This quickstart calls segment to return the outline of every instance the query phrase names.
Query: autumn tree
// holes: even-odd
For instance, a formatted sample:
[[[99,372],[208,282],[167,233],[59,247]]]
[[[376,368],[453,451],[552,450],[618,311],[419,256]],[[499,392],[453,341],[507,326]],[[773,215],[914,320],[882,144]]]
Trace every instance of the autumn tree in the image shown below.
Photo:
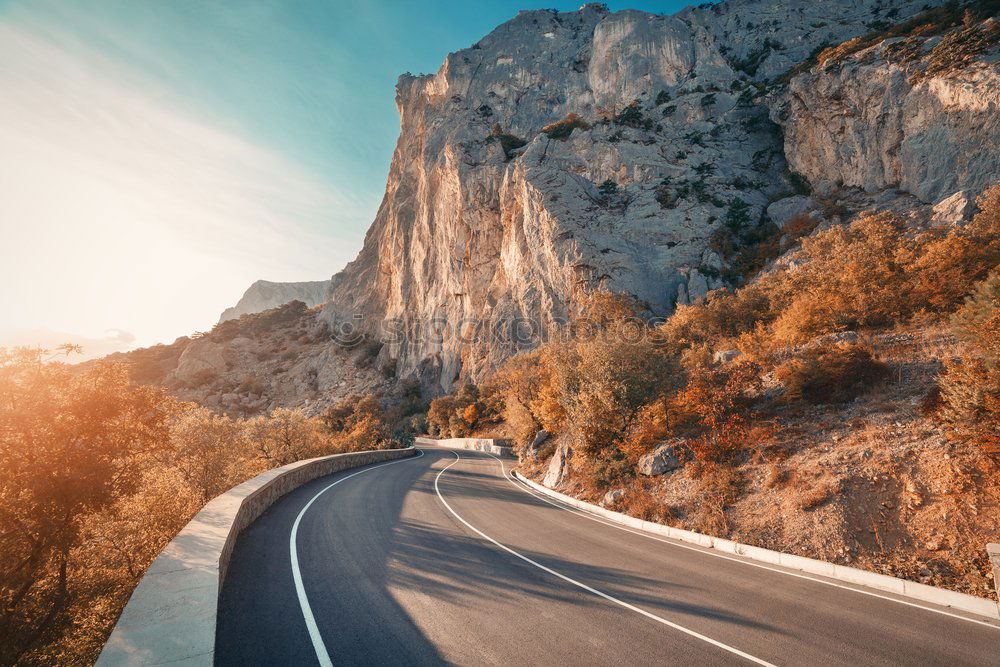
[[[203,504],[259,470],[245,466],[245,443],[243,430],[239,422],[190,403],[182,407],[171,421],[170,428],[169,448],[160,452],[158,459],[161,465],[168,465],[177,469],[183,479],[197,494]]]
[[[760,366],[750,361],[740,361],[723,366],[712,365],[706,355],[696,352],[685,359],[687,382],[670,400],[668,411],[669,424],[673,431],[686,437],[686,441],[696,458],[704,461],[729,462],[740,452],[758,444],[767,434],[767,427],[751,409],[755,394],[762,386]]]
[[[125,367],[101,362],[79,373],[62,364],[47,363],[43,350],[22,350],[14,352],[0,351],[0,604],[0,664],[16,663],[28,651],[46,641],[66,620],[65,615],[75,592],[69,569],[71,549],[80,541],[81,517],[108,508],[118,495],[133,490],[141,478],[140,469],[132,463],[138,454],[156,449],[167,441],[170,404],[161,389],[130,387]]]
[[[301,409],[278,408],[266,416],[259,416],[246,421],[245,432],[249,445],[256,457],[269,467],[278,467],[303,459],[314,457],[328,452],[324,451],[325,440],[317,421],[307,416]]]
[[[961,359],[946,362],[946,371],[940,382],[941,395],[944,403],[941,416],[955,438],[980,447],[986,452],[1000,460],[1000,270],[995,270],[987,279],[980,283],[974,293],[955,314],[952,321],[957,335],[964,345]]]

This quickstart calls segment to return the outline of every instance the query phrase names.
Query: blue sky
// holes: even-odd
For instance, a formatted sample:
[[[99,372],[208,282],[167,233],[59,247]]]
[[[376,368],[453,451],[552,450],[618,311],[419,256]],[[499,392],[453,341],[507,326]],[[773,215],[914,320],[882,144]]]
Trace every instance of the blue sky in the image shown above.
[[[118,329],[136,335],[136,343],[147,344],[205,328],[255,279],[303,280],[328,278],[354,257],[380,201],[398,129],[393,87],[400,72],[436,72],[447,53],[470,45],[521,9],[544,7],[574,10],[581,2],[420,2],[192,0],[0,0],[0,144],[0,188],[6,182],[12,195],[0,197],[0,313],[0,346],[11,331],[54,331],[67,335],[125,340]],[[611,2],[609,7],[672,13],[686,5],[678,2]]]

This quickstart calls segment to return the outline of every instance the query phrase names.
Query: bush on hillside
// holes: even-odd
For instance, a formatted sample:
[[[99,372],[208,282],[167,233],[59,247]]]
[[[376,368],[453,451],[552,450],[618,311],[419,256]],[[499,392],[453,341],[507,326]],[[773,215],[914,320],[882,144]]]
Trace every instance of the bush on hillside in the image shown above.
[[[577,114],[572,112],[567,114],[564,118],[547,125],[542,128],[542,132],[552,139],[566,139],[571,135],[574,129],[578,129],[585,130],[590,129],[590,124]]]
[[[652,121],[644,116],[640,100],[635,100],[625,107],[614,116],[613,122],[618,125],[622,125],[634,128],[640,128],[651,129],[652,125]]]
[[[432,400],[427,413],[427,427],[430,435],[441,437],[466,437],[479,430],[498,424],[501,420],[503,397],[495,382],[479,387],[472,383],[467,382],[462,384],[456,394],[439,397]]]
[[[670,399],[668,410],[669,425],[675,433],[687,437],[687,443],[697,460],[720,463],[730,462],[742,452],[757,446],[769,436],[769,425],[751,410],[754,397],[762,386],[761,368],[753,361],[739,361],[720,367],[710,364],[706,349],[701,348],[686,356],[687,384]]]
[[[373,395],[355,395],[349,396],[328,408],[321,417],[324,429],[339,450],[348,451],[409,446],[417,433],[424,433],[427,429],[425,409],[426,404],[420,395],[419,382],[405,381],[400,383],[396,392],[392,396],[380,399]]]
[[[278,408],[266,416],[259,416],[246,420],[245,427],[246,438],[251,449],[266,468],[278,467],[303,459],[318,456],[327,451],[330,446],[329,438],[322,433],[319,422],[298,409]]]
[[[790,218],[781,228],[781,232],[789,237],[793,241],[810,234],[818,225],[821,220],[807,213],[803,213]]]
[[[531,403],[538,395],[541,378],[540,369],[545,367],[538,362],[542,349],[516,355],[507,360],[493,376],[492,380],[498,388],[498,393],[503,399],[501,415],[509,435],[514,441],[515,447],[520,448],[531,442],[538,430],[542,427],[531,408]]]
[[[785,387],[785,399],[789,401],[806,401],[812,403],[842,403],[852,400],[889,377],[889,368],[875,357],[870,347],[863,344],[841,342],[815,345],[804,350],[795,357],[778,366],[775,372],[777,378]]]
[[[980,447],[989,454],[1000,457],[1000,269],[981,283],[959,311],[951,318],[956,334],[964,344],[960,360],[946,362],[946,371],[940,382],[940,389],[942,406],[938,413],[955,438]]]

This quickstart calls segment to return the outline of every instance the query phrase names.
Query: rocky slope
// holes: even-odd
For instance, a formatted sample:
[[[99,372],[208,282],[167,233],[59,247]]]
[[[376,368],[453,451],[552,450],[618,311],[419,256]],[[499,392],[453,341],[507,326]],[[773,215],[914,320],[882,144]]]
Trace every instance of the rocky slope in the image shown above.
[[[793,78],[772,109],[772,118],[784,128],[786,156],[792,169],[807,177],[814,186],[827,190],[837,184],[862,188],[868,192],[897,187],[933,204],[963,189],[975,194],[997,180],[1000,169],[1000,75],[997,64],[1000,47],[1000,22],[989,20],[944,34],[926,35],[918,27],[910,34],[891,37],[839,58],[834,53],[822,66]]]
[[[219,322],[235,319],[243,315],[257,313],[295,301],[299,301],[310,307],[324,303],[329,281],[287,282],[280,283],[263,280],[258,280],[249,287],[235,306],[225,309],[220,317]]]
[[[381,344],[368,340],[357,340],[345,346],[332,342],[326,324],[319,319],[317,308],[308,308],[299,300],[278,307],[219,323],[211,332],[177,339],[174,343],[111,355],[108,359],[125,363],[134,382],[164,386],[182,400],[193,401],[217,411],[234,416],[265,414],[278,407],[302,408],[308,414],[318,414],[337,400],[353,394],[379,394],[391,401],[394,391],[405,391],[405,383],[395,382],[394,367],[376,364]]]
[[[998,72],[995,22],[981,20],[971,27],[922,12],[923,1],[810,3],[803,0],[735,0],[666,16],[587,5],[577,12],[523,11],[471,47],[449,55],[436,75],[401,75],[396,89],[401,128],[382,203],[357,259],[331,278],[324,295],[285,292],[283,285],[256,283],[240,303],[248,310],[298,297],[307,305],[324,302],[314,326],[325,327],[321,342],[298,350],[299,360],[275,370],[262,405],[299,405],[320,395],[327,402],[343,394],[351,368],[333,369],[362,337],[384,343],[371,365],[396,379],[419,380],[426,395],[444,392],[460,377],[477,381],[520,348],[531,347],[575,314],[585,293],[600,288],[632,294],[646,306],[648,316],[660,316],[742,276],[735,252],[762,242],[795,215],[821,208],[833,223],[862,208],[911,208],[931,202],[938,222],[957,223],[969,217],[975,196],[997,175]],[[178,362],[169,382],[178,386],[192,381],[198,365]],[[209,342],[195,340],[189,358]],[[245,358],[229,347],[219,355]]]
[[[828,113],[825,106],[772,111],[761,93],[765,83],[821,46],[862,34],[879,21],[906,19],[924,3],[733,1],[663,17],[631,10],[611,14],[602,5],[586,5],[579,12],[524,11],[471,47],[448,56],[436,75],[401,76],[396,91],[402,125],[383,202],[358,259],[334,277],[322,316],[336,329],[363,324],[388,340],[383,355],[397,360],[402,377],[419,376],[430,391],[446,390],[457,377],[479,378],[520,346],[531,345],[574,312],[582,292],[601,288],[633,294],[656,316],[723,284],[725,262],[712,238],[725,225],[742,241],[768,222],[764,208],[804,184],[790,179],[788,164],[819,183],[837,179],[850,161],[842,152],[809,159]],[[986,164],[974,173],[864,181],[868,187],[914,187],[918,197],[932,197],[978,186]],[[575,113],[583,120],[565,137],[543,127]],[[878,134],[890,120],[876,116],[856,121]],[[809,73],[790,88],[799,91],[812,85]],[[952,122],[942,117],[921,121],[929,128]],[[866,143],[862,163],[874,157]],[[786,127],[786,141],[771,115]],[[832,159],[842,164],[820,172]]]

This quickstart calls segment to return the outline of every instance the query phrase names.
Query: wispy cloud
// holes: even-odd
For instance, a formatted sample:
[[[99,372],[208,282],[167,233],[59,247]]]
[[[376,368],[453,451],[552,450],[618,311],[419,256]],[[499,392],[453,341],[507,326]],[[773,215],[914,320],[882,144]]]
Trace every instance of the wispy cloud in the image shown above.
[[[0,22],[0,179],[5,193],[0,198],[0,328],[49,328],[94,334],[116,326],[135,331],[141,343],[167,338],[207,325],[255,279],[320,279],[333,273],[352,257],[363,230],[338,235],[321,221],[353,217],[362,222],[371,215],[362,202],[338,194],[336,188],[289,158],[260,146],[189,107],[166,90],[126,66],[80,44],[21,26]]]

